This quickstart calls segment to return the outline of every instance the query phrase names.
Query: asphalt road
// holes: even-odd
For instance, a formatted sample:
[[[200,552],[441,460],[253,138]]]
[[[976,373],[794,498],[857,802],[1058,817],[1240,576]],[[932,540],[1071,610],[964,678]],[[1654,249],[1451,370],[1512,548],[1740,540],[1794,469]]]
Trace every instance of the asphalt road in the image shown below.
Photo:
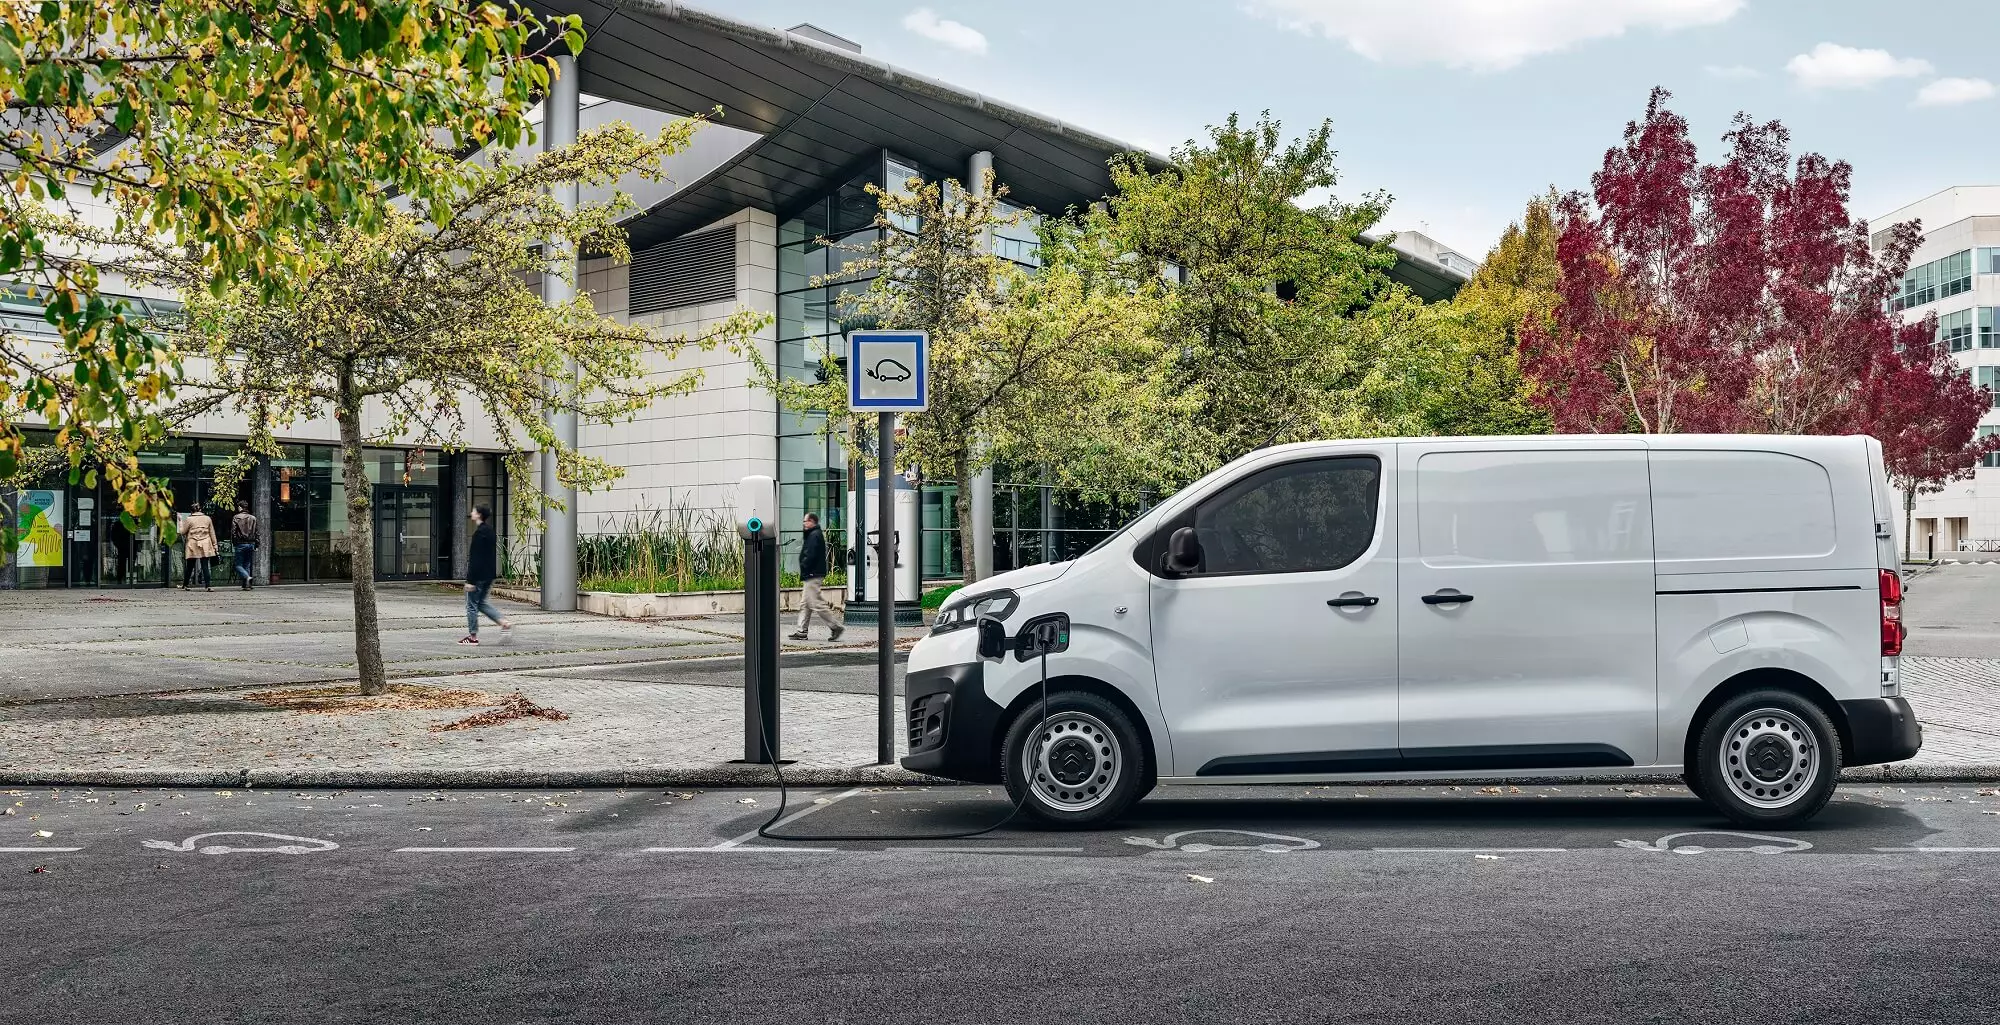
[[[1060,834],[1011,827],[978,839],[790,844],[757,839],[753,828],[776,807],[773,792],[16,792],[0,825],[0,910],[12,948],[0,1022],[840,1022],[1525,1021],[1992,1022],[2000,1012],[1993,944],[2000,939],[2000,798],[1971,787],[1903,788],[1846,787],[1810,830],[1760,837],[1734,831],[1677,788],[1183,788],[1159,792],[1111,831]],[[985,787],[931,790],[818,791],[797,795],[796,832],[884,834],[980,826],[1008,809]]]

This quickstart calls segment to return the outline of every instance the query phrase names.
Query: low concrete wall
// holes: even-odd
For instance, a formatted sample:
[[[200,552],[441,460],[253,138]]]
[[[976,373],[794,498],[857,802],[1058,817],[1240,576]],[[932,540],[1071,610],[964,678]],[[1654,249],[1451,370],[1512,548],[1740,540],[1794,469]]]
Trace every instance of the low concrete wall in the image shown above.
[[[692,592],[661,594],[631,594],[596,591],[578,592],[578,609],[587,613],[625,619],[673,618],[714,614],[741,614],[744,610],[744,591]],[[540,603],[540,592],[535,589],[496,585],[491,592],[496,596],[532,604]],[[788,613],[798,611],[802,589],[791,588],[780,591],[781,610]],[[823,589],[823,597],[835,608],[844,608],[845,587]]]

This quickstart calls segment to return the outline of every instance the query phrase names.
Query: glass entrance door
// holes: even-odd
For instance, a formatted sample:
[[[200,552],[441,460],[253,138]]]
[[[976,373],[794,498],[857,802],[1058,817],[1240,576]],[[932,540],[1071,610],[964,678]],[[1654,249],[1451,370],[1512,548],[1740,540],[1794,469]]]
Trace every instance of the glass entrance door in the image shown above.
[[[374,496],[374,519],[376,575],[379,579],[429,578],[432,574],[436,547],[436,526],[435,521],[436,489],[387,485],[377,485]]]

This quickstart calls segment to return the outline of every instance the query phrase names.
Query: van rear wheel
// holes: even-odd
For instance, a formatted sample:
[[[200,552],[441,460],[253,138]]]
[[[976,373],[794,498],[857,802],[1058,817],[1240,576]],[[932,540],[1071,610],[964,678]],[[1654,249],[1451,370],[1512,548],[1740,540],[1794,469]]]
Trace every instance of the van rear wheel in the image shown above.
[[[1149,778],[1148,753],[1131,718],[1113,702],[1089,692],[1067,691],[1049,694],[1045,718],[1041,700],[1033,700],[1014,720],[1004,737],[1002,775],[1010,797],[1042,822],[1064,828],[1087,828],[1114,821],[1145,793]]]
[[[1695,764],[1690,767],[1691,789],[1734,823],[1748,827],[1785,828],[1801,825],[1822,809],[1836,788],[1840,767],[1840,749],[1837,731],[1824,712],[1813,702],[1791,691],[1764,689],[1737,696],[1716,709],[1702,725]]]

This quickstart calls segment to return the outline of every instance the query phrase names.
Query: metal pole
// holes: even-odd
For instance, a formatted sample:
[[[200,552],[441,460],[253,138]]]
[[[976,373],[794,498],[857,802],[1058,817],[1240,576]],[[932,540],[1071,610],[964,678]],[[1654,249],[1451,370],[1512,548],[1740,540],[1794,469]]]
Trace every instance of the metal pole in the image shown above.
[[[896,754],[896,709],[894,679],[895,633],[896,497],[893,485],[895,413],[880,413],[878,422],[879,482],[877,527],[878,533],[878,575],[875,583],[878,616],[878,764],[894,764]]]
[[[541,451],[541,483],[545,494],[562,508],[549,507],[542,539],[541,607],[553,611],[574,611],[577,603],[577,496],[574,488],[563,487],[558,481],[556,448]],[[580,115],[579,73],[573,55],[555,56],[556,74],[546,99],[542,141],[545,153],[575,143]],[[552,306],[563,305],[575,299],[576,250],[573,239],[548,239],[546,252],[547,262],[541,278],[542,300]],[[575,450],[579,438],[576,413],[552,408],[547,412],[549,425],[560,445]],[[576,184],[554,186],[552,196],[565,210],[574,211],[579,201]],[[563,380],[555,383],[558,395],[574,386],[575,363],[566,360]]]
[[[969,489],[968,511],[970,523],[958,524],[961,530],[970,529],[973,565],[961,568],[961,572],[970,574],[971,579],[984,579],[993,575],[993,552],[994,530],[993,504],[995,477],[993,467],[989,464],[972,476],[972,480],[957,482],[959,487]],[[968,162],[967,190],[981,196],[987,195],[987,176],[993,169],[993,156],[989,151],[973,153]],[[990,254],[994,246],[990,228],[982,232],[982,250]]]

